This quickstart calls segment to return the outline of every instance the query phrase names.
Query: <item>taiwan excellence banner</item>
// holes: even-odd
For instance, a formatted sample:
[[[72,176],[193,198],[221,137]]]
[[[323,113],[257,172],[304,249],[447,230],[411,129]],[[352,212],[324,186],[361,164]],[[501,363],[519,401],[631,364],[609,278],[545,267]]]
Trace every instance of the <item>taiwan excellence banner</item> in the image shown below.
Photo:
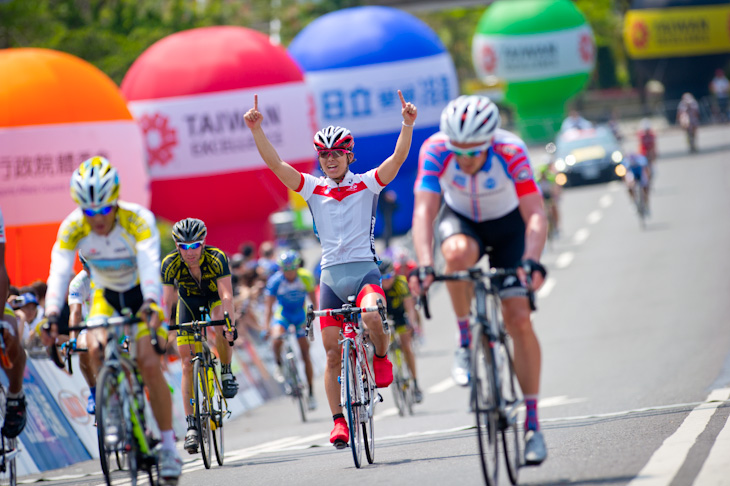
[[[254,104],[254,95],[258,94],[258,108],[264,114],[263,129],[283,160],[290,162],[295,162],[314,158],[310,132],[313,120],[305,115],[311,112],[311,101],[303,83],[288,83],[278,85],[197,95],[130,102],[128,106],[140,125],[147,142],[149,172],[152,180],[168,180],[254,170],[267,167],[258,154],[252,135],[243,120],[243,116]]]
[[[451,59],[447,52],[438,55],[389,63],[306,72],[306,81],[315,94],[315,103],[320,122],[324,125],[332,124],[346,127],[355,135],[356,145],[358,137],[400,132],[401,108],[397,90],[401,90],[406,101],[415,103],[418,108],[417,125],[422,126],[438,126],[442,110],[458,90],[458,86]]]
[[[475,34],[472,47],[473,63],[480,78],[494,77],[512,82],[554,78],[588,72],[592,69],[594,58],[593,36],[590,27],[586,25],[561,31],[532,34],[513,35]]]
[[[624,29],[624,42],[629,56],[634,59],[643,59],[692,56],[718,54],[730,52],[730,5],[724,5],[630,10],[625,14]]]
[[[0,201],[6,226],[17,226],[62,221],[75,207],[69,192],[71,175],[81,162],[95,155],[101,155],[108,158],[119,172],[121,184],[121,195],[124,200],[148,206],[149,198],[146,184],[130,183],[124,181],[146,181],[148,177],[142,163],[125,163],[120,161],[136,161],[140,159],[143,149],[138,127],[134,121],[118,121],[8,128],[0,128]],[[79,140],[86,141],[80,146]]]

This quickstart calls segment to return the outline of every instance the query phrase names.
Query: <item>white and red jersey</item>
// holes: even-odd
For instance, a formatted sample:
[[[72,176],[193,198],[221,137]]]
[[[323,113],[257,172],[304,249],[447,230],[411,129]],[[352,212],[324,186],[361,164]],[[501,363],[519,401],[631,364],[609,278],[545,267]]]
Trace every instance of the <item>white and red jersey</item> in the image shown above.
[[[337,264],[367,261],[377,261],[374,243],[374,231],[378,196],[386,185],[378,177],[376,168],[362,174],[354,174],[349,170],[340,184],[329,178],[313,176],[309,174],[301,174],[302,178],[297,191],[308,203],[322,247],[321,268]]]
[[[475,175],[469,175],[461,170],[454,154],[446,146],[447,136],[441,132],[434,134],[423,143],[419,156],[419,168],[414,191],[422,191],[443,193],[445,203],[454,211],[476,222],[481,222],[501,218],[516,209],[519,203],[519,198],[539,191],[535,181],[526,146],[520,138],[506,130],[498,129],[491,146],[488,150],[485,163]]]

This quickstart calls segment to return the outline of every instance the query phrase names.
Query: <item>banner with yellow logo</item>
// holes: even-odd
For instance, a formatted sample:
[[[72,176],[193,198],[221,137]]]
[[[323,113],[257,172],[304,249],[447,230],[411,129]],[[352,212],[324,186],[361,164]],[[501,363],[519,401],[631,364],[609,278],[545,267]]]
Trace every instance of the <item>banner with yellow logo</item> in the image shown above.
[[[715,54],[730,52],[730,4],[720,6],[705,6],[677,8],[629,10],[625,16],[624,29],[624,41],[629,57],[636,59],[644,59]]]

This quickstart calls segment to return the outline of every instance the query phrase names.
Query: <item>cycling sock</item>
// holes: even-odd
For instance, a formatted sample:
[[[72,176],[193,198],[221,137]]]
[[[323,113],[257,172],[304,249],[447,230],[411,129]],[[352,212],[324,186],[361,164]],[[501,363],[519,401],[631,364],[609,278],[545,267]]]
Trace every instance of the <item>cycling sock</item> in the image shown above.
[[[537,431],[540,429],[538,420],[537,407],[537,395],[525,395],[526,418],[525,423],[525,430],[532,430]]]
[[[24,391],[21,389],[20,391],[16,393],[8,392],[7,397],[10,399],[19,399],[24,397]]]
[[[340,419],[344,420],[344,414],[340,413],[338,414],[333,415],[333,421],[336,422]]]
[[[95,398],[95,386],[91,387],[89,387],[90,395],[91,396]]]
[[[385,359],[387,355],[387,352],[385,355],[381,356],[376,353],[374,353],[374,356],[379,359]]]
[[[457,321],[459,329],[460,335],[460,347],[468,347],[470,343],[471,339],[471,334],[469,324],[469,316],[464,317],[457,317]]]
[[[175,436],[174,431],[171,429],[165,431],[161,431],[161,438],[162,448],[175,451]]]
[[[221,374],[227,374],[225,373],[232,374],[232,370],[231,367],[232,367],[231,363],[225,364],[222,363],[221,366]]]

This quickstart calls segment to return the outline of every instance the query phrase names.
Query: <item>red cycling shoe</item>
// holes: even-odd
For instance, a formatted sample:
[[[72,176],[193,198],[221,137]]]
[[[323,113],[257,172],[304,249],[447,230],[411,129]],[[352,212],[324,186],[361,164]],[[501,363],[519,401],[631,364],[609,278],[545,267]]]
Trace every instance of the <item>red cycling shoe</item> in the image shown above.
[[[349,440],[349,430],[346,422],[344,418],[340,418],[335,421],[335,424],[330,436],[330,441],[337,449],[341,449],[346,447]]]
[[[374,357],[373,362],[374,371],[376,386],[380,388],[388,387],[393,382],[393,374],[392,365],[387,356],[381,358],[377,356]]]

